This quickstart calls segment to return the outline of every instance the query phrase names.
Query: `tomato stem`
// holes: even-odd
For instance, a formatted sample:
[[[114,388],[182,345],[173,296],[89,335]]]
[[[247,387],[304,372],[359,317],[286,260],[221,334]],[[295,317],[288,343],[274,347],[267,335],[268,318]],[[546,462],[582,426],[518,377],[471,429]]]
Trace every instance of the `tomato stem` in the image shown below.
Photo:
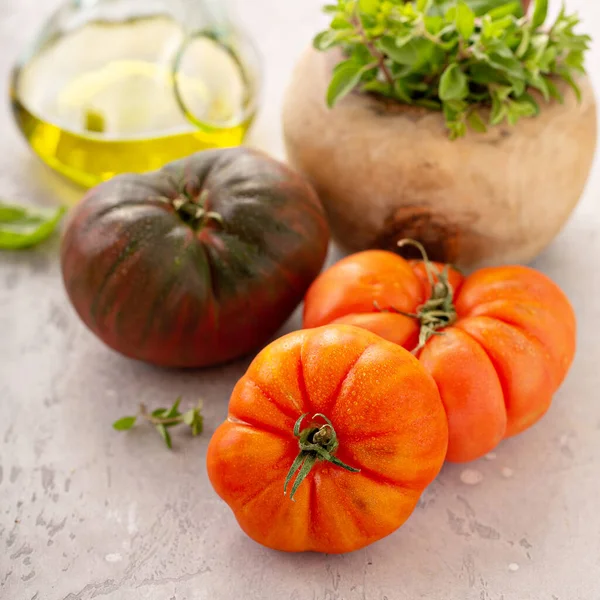
[[[355,473],[361,471],[346,464],[333,455],[339,445],[335,430],[330,420],[324,415],[320,413],[313,415],[312,419],[321,418],[325,423],[317,426],[314,422],[307,427],[301,430],[301,425],[309,413],[305,413],[296,421],[293,432],[295,437],[299,440],[300,451],[289,470],[284,484],[284,495],[287,495],[287,487],[296,473],[297,475],[291,489],[290,498],[292,502],[298,488],[319,460],[325,460],[350,472]]]
[[[445,265],[441,272],[429,259],[426,251],[422,244],[414,240],[405,239],[398,242],[398,247],[411,245],[418,249],[421,254],[431,289],[431,296],[424,304],[418,307],[416,313],[409,313],[401,311],[393,307],[381,308],[376,301],[374,307],[381,312],[392,312],[418,320],[420,324],[419,340],[418,344],[411,352],[416,355],[425,345],[432,336],[443,334],[440,330],[453,324],[458,317],[453,302],[453,289],[449,281],[449,265]]]

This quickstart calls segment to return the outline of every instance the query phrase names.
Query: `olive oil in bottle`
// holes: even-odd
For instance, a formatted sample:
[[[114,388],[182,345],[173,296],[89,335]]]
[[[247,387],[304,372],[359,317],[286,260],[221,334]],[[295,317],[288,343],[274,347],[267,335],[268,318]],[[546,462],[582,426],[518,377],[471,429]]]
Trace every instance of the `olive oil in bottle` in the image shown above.
[[[156,14],[120,20],[93,20],[49,37],[14,70],[11,89],[11,101],[17,124],[34,151],[50,166],[79,184],[90,187],[121,172],[144,172],[158,168],[166,163],[204,149],[240,145],[253,119],[256,81],[235,51],[207,31],[190,36],[179,22],[167,14]]]

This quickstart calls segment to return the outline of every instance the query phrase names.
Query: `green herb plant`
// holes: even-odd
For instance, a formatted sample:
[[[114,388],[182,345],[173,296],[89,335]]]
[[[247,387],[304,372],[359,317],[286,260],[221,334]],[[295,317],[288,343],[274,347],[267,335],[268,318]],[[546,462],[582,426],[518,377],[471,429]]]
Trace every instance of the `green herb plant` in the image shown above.
[[[0,250],[14,250],[27,248],[37,245],[49,237],[57,227],[66,210],[64,207],[52,209],[29,206],[11,205],[0,202]]]
[[[580,101],[582,96],[575,80],[576,73],[584,73],[584,56],[591,38],[573,31],[579,23],[578,15],[567,15],[564,6],[554,23],[547,27],[548,0],[536,0],[529,15],[524,15],[521,2],[502,0],[338,0],[336,4],[327,5],[324,10],[332,15],[330,28],[315,36],[314,47],[323,52],[339,46],[345,58],[335,67],[327,93],[327,102],[330,107],[353,90],[375,93],[405,104],[443,111],[451,139],[465,135],[469,125],[474,131],[485,132],[488,126],[507,122],[513,126],[523,117],[532,117],[540,112],[539,104],[530,92],[537,89],[545,101],[564,101],[556,82],[562,79],[572,88]]]
[[[172,449],[172,442],[170,434],[168,430],[173,427],[179,425],[184,424],[190,427],[191,433],[194,436],[201,435],[203,428],[202,403],[201,399],[196,406],[182,413],[179,409],[182,398],[179,396],[170,408],[158,408],[149,413],[145,404],[140,404],[138,415],[123,417],[113,423],[113,428],[118,431],[125,431],[133,429],[139,417],[153,425],[161,436],[169,449]]]

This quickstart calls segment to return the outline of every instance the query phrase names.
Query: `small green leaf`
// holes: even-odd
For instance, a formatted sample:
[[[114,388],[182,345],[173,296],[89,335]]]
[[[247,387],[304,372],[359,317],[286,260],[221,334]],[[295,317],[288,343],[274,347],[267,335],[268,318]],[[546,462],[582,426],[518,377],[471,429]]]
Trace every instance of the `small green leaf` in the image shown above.
[[[439,16],[429,16],[424,19],[425,25],[427,32],[433,35],[437,35],[441,31],[444,26],[444,21],[443,17]]]
[[[337,32],[330,30],[326,30],[316,35],[313,40],[313,47],[320,51],[326,51],[332,47],[336,44]]]
[[[521,40],[515,52],[515,56],[518,58],[523,58],[528,50],[531,37],[530,31],[527,29],[525,29]]]
[[[370,92],[383,95],[389,97],[392,93],[390,86],[387,82],[380,81],[376,79],[374,79],[363,84],[361,88],[363,92]]]
[[[511,86],[495,86],[494,90],[494,94],[497,96],[500,101],[505,101],[510,95],[513,89]]]
[[[500,9],[507,4],[507,0],[468,0],[468,3],[471,9],[475,12],[476,16],[481,16],[490,13],[496,9]],[[456,0],[446,0],[438,2],[436,8],[431,10],[432,14],[441,15],[445,14],[448,10],[456,4]],[[510,2],[511,8],[514,12],[515,16],[522,17],[522,8],[520,3]]]
[[[431,6],[433,2],[433,0],[417,0],[416,5],[416,9],[420,12],[426,14],[428,13]]]
[[[397,63],[410,66],[414,70],[418,69],[429,61],[435,54],[437,47],[433,42],[424,38],[410,38],[410,36],[400,40],[390,37],[385,37],[380,40],[377,45],[388,57]]]
[[[0,203],[0,250],[5,249],[10,250],[23,249],[37,245],[49,237],[56,228],[66,211],[64,207],[56,209],[47,209],[32,207],[17,206]]]
[[[527,53],[526,56],[527,61],[537,66],[541,60],[547,48],[550,41],[549,35],[545,33],[536,34],[536,35],[532,37],[530,45],[530,52]]]
[[[164,414],[164,418],[167,419],[171,419],[180,416],[178,409],[182,399],[181,397],[178,397],[170,409]]]
[[[491,66],[503,71],[508,75],[512,77],[524,78],[525,74],[524,70],[520,62],[516,58],[512,57],[503,56],[497,53],[492,53],[487,58],[487,60]]]
[[[135,425],[137,418],[136,416],[127,416],[118,420],[113,423],[113,428],[118,431],[123,431],[130,430]]]
[[[566,65],[582,73],[586,72],[585,71],[584,66],[584,53],[581,51],[571,51],[567,56],[564,61]],[[554,52],[557,51],[553,48]]]
[[[456,6],[455,22],[457,29],[464,40],[468,40],[474,32],[475,28],[475,14],[467,4],[463,0],[459,0]]]
[[[195,408],[186,412],[183,416],[184,423],[190,426],[192,435],[196,436],[201,434],[203,429],[203,418],[200,411],[200,408]]]
[[[430,99],[422,98],[424,99],[418,99],[414,101],[414,104],[428,109],[430,110],[439,111],[442,109],[442,105],[439,101]]]
[[[417,51],[414,45],[410,44],[412,36],[407,37],[399,40],[391,37],[385,37],[380,40],[377,45],[379,49],[387,55],[391,59],[397,63],[405,65],[412,65],[416,63],[418,58]]]
[[[520,115],[517,110],[514,109],[512,105],[511,105],[507,108],[507,112],[506,117],[509,124],[509,125],[514,126],[517,124],[520,118]]]
[[[460,113],[465,111],[468,105],[466,101],[458,99],[449,100],[444,103],[444,106],[450,107],[454,111],[457,113]]]
[[[497,83],[504,84],[508,83],[507,78],[498,70],[485,63],[476,63],[471,66],[469,74],[472,80],[476,83],[487,85],[491,83]]]
[[[545,21],[547,17],[548,11],[548,0],[535,0],[535,6],[533,14],[531,23],[533,28],[536,29],[542,25]]]
[[[196,413],[196,409],[191,409],[189,410],[183,414],[183,421],[186,425],[190,426],[194,423]]]
[[[493,125],[497,125],[503,121],[505,117],[507,112],[507,108],[505,104],[500,100],[496,94],[492,94],[492,109],[490,117],[490,123]]]
[[[197,412],[193,423],[191,427],[193,436],[197,436],[201,434],[203,430],[203,416],[198,413]]]
[[[159,433],[163,439],[166,445],[169,449],[172,449],[172,441],[169,433],[167,429],[164,425],[160,424],[155,426],[157,427],[156,428]]]
[[[545,101],[548,102],[550,98],[550,91],[547,84],[547,79],[543,76],[538,73],[530,76],[528,80],[529,85],[537,89],[541,92],[543,96]]]
[[[461,70],[458,64],[455,63],[446,68],[440,79],[439,92],[439,97],[444,101],[460,99],[466,98],[469,92],[467,77]]]
[[[365,14],[377,14],[379,7],[381,3],[380,0],[359,0],[358,5],[361,12]]]
[[[394,92],[397,98],[407,104],[411,104],[412,101],[407,87],[402,79],[398,79],[394,81]]]
[[[493,20],[500,19],[504,17],[512,15],[513,16],[518,17],[522,16],[522,6],[520,1],[514,1],[512,2],[508,2],[502,5],[496,7],[491,10],[487,11],[487,15],[489,15]]]
[[[469,114],[468,119],[469,126],[475,131],[479,133],[484,133],[487,131],[487,127],[485,123],[479,113],[475,110]]]
[[[499,38],[506,35],[507,30],[515,23],[513,16],[508,16],[493,22],[487,15],[483,21],[483,33],[486,38]]]
[[[153,417],[158,418],[164,418],[166,412],[168,412],[168,409],[164,408],[158,408],[154,410],[153,410],[151,414]]]
[[[346,18],[338,15],[331,21],[331,29],[337,30],[341,30],[352,29],[353,27],[352,23]]]
[[[330,109],[340,100],[352,91],[359,83],[365,68],[353,61],[349,60],[338,64],[333,74],[327,93],[327,104]]]
[[[551,98],[557,100],[560,104],[564,103],[564,98],[562,94],[554,83],[551,79],[547,79],[546,82]]]
[[[559,72],[559,76],[569,85],[574,92],[576,96],[578,102],[581,103],[582,99],[582,94],[581,90],[579,86],[575,81],[569,71],[565,69],[561,69]]]
[[[521,104],[526,103],[532,108],[527,116],[534,116],[540,113],[540,107],[537,101],[529,93],[525,93],[520,96],[519,101]]]
[[[512,91],[515,96],[521,96],[525,91],[526,87],[526,83],[524,79],[519,78],[515,78],[509,77],[510,82],[512,86]]]

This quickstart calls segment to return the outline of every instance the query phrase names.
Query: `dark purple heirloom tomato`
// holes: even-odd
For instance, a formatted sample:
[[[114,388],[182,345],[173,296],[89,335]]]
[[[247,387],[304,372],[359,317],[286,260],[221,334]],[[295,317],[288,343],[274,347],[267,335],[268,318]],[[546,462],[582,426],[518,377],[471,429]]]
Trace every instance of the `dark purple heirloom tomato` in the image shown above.
[[[120,175],[90,191],[73,213],[64,236],[61,253],[62,271],[67,293],[81,319],[107,345],[127,356],[163,366],[194,367],[214,365],[241,356],[264,344],[288,318],[323,265],[327,250],[328,229],[323,209],[312,187],[297,173],[256,150],[237,148],[202,152],[145,175]]]

